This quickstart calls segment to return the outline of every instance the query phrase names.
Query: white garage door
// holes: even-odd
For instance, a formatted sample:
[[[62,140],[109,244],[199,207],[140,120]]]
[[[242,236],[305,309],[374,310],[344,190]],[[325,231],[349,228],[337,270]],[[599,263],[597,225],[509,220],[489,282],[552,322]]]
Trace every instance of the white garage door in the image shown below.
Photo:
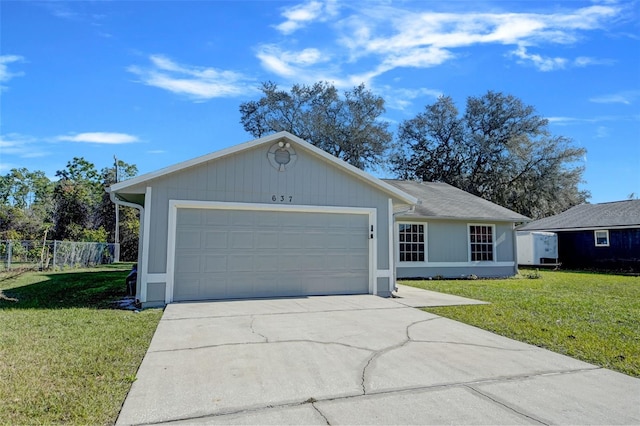
[[[341,213],[178,208],[176,216],[176,232],[173,301],[338,294],[369,293],[369,218],[367,214],[349,214]]]

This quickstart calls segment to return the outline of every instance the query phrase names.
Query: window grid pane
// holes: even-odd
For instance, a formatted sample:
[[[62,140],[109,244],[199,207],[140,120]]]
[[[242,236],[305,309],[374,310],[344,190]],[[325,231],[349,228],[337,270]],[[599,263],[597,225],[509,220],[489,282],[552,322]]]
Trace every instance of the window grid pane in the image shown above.
[[[425,248],[424,225],[416,224],[399,224],[399,261],[404,262],[425,262]]]
[[[475,225],[469,226],[471,249],[471,261],[493,261],[493,234],[491,226]]]

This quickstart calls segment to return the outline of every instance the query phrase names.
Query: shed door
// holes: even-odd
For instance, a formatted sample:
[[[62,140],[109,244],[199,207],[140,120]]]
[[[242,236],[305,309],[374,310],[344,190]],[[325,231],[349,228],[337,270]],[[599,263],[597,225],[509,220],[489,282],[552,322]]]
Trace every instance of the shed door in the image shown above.
[[[173,301],[219,299],[369,293],[369,220],[366,214],[210,209],[178,208],[176,219],[176,238]]]

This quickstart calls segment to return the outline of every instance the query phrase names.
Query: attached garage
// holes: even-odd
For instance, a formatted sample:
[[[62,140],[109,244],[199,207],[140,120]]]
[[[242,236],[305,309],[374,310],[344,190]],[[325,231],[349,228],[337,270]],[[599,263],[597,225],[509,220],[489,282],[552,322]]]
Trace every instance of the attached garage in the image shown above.
[[[394,211],[409,209],[417,201],[414,197],[286,132],[280,132],[115,184],[109,189],[114,203],[138,208],[141,213],[140,242],[136,296],[143,308],[175,302],[224,299],[349,294],[372,294],[390,296],[395,284],[393,236]]]
[[[240,206],[221,203],[183,203],[173,205],[170,226],[175,229],[175,244],[169,250],[169,261],[172,278],[172,301],[320,295],[371,293],[371,227],[375,218],[372,209],[303,208],[287,206],[253,205]]]

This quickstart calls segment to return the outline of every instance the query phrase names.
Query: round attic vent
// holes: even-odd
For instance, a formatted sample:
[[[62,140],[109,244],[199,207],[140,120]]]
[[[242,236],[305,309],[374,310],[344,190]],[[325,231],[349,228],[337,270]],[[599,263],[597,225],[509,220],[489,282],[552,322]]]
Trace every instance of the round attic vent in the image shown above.
[[[267,154],[270,163],[275,169],[282,172],[293,166],[297,158],[297,155],[290,143],[283,140],[278,142],[271,146]]]

